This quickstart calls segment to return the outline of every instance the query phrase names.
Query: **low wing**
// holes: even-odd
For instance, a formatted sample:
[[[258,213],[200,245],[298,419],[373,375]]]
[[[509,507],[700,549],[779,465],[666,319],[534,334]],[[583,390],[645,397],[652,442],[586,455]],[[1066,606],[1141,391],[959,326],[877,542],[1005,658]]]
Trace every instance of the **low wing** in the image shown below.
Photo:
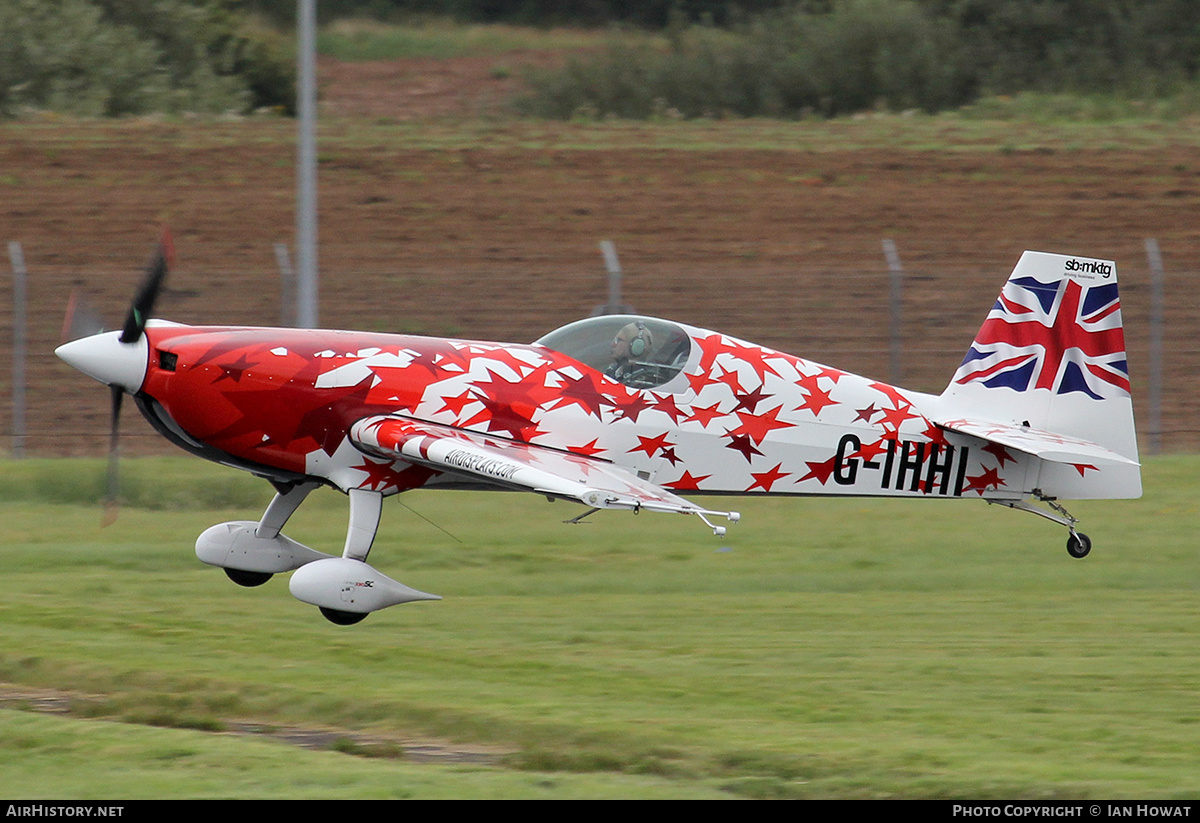
[[[711,525],[706,516],[722,516],[735,523],[740,517],[737,512],[723,512],[704,509],[616,465],[590,457],[396,415],[366,417],[351,427],[350,440],[364,452],[391,459],[398,459],[483,481],[490,485],[534,492],[552,497],[575,500],[593,509],[619,509],[696,515],[718,535],[725,534],[725,528]]]
[[[1051,462],[1069,464],[1088,463],[1138,465],[1137,462],[1095,443],[1033,428],[975,419],[955,419],[937,423],[941,428],[972,436],[1011,448]]]

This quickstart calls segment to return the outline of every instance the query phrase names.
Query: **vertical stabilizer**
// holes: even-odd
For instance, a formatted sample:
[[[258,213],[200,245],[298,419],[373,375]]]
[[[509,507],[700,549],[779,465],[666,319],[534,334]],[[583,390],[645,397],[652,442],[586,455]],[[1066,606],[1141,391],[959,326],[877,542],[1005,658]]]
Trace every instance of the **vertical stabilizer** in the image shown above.
[[[1044,460],[1039,485],[1048,494],[1075,498],[1140,496],[1140,479],[1128,367],[1118,292],[1116,265],[1111,261],[1027,251],[1023,254],[942,397],[942,420],[960,418],[1037,431],[1042,440],[1056,436],[1099,446],[1124,460],[1105,461],[1068,457]]]

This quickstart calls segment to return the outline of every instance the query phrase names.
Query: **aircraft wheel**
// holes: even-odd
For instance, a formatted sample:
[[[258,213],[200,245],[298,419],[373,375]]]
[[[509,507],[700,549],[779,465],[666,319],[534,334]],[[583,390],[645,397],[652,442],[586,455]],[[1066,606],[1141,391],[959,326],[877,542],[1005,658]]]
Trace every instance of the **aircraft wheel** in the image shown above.
[[[325,618],[336,625],[347,626],[357,624],[367,617],[367,613],[348,612],[324,607],[319,607],[320,611]]]
[[[1075,558],[1082,558],[1088,555],[1091,549],[1091,539],[1085,534],[1076,532],[1072,532],[1067,542],[1067,550],[1070,555]]]
[[[229,578],[239,586],[248,587],[255,587],[263,585],[273,577],[272,573],[248,571],[228,568],[223,569]]]

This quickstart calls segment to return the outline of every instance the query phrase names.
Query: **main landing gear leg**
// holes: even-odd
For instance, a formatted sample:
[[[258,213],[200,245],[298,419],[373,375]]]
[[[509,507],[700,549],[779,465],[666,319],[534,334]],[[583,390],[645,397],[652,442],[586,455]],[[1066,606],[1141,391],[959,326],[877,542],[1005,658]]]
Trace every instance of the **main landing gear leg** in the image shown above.
[[[348,492],[349,500],[349,523],[342,558],[365,563],[370,551],[380,523],[383,495],[377,492],[359,489],[352,489]],[[356,624],[364,619],[369,612],[352,612],[320,605],[319,610],[326,619],[337,625],[347,626]]]
[[[276,486],[277,492],[262,516],[255,532],[256,537],[267,539],[276,538],[288,520],[310,493],[321,484],[310,482],[288,486]]]
[[[986,500],[990,504],[996,504],[1031,513],[1067,527],[1069,531],[1069,535],[1066,546],[1068,553],[1075,558],[1082,558],[1088,555],[1092,546],[1091,540],[1086,534],[1076,531],[1075,526],[1079,521],[1051,496],[1046,495],[1038,489],[1034,489],[1032,493],[1038,500],[1047,504],[1054,512],[1044,511],[1023,500],[1018,501],[1006,500]]]
[[[279,536],[282,528],[311,491],[318,487],[319,483],[299,483],[291,486],[276,485],[277,492],[262,516],[254,532],[254,537],[266,540],[273,540]],[[226,567],[224,571],[229,579],[242,587],[255,587],[263,585],[273,577],[273,573],[245,570]]]
[[[349,525],[342,557],[365,562],[368,556],[380,523],[383,495],[378,492],[360,489],[350,489],[349,494]]]

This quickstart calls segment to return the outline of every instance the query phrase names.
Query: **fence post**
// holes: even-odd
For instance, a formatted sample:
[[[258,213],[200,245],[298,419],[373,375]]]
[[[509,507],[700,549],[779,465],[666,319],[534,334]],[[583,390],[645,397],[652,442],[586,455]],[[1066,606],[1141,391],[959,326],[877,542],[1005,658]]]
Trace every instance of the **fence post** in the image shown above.
[[[1149,340],[1149,429],[1148,433],[1150,454],[1158,454],[1161,449],[1162,430],[1161,413],[1162,391],[1162,359],[1163,353],[1164,269],[1160,252],[1156,239],[1147,238],[1144,242],[1150,270],[1150,317]]]
[[[26,323],[27,275],[21,243],[14,241],[9,243],[8,248],[13,274],[13,351],[12,424],[12,455],[14,459],[23,459],[26,434],[26,375],[26,362],[27,334]]]
[[[890,273],[889,304],[889,348],[890,352],[889,379],[893,385],[899,385],[902,379],[902,297],[903,271],[896,245],[892,239],[884,239],[881,244],[888,263]]]

